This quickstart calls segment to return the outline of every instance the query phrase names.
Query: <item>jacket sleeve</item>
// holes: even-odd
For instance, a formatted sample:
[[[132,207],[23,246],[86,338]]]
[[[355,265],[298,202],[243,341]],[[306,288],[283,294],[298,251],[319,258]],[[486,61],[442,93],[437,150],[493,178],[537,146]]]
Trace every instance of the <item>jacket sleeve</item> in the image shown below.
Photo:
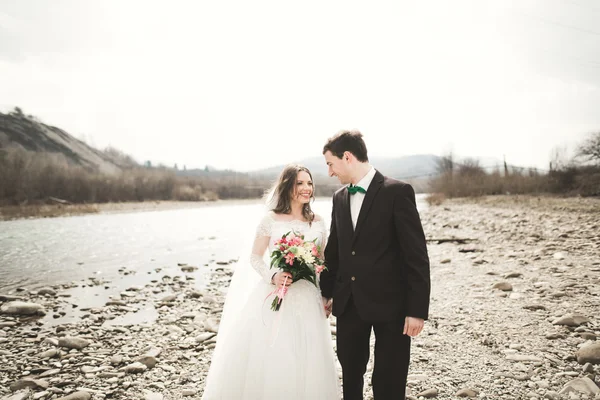
[[[394,200],[394,220],[397,239],[403,255],[403,265],[405,269],[404,273],[407,284],[406,309],[406,316],[427,319],[430,299],[430,267],[425,236],[416,205],[414,189],[408,184],[404,184],[399,187]]]
[[[337,231],[336,227],[335,208],[335,195],[333,201],[330,232],[324,252],[325,264],[327,268],[321,273],[320,284],[322,296],[329,299],[333,297],[333,294],[335,282],[339,264]]]

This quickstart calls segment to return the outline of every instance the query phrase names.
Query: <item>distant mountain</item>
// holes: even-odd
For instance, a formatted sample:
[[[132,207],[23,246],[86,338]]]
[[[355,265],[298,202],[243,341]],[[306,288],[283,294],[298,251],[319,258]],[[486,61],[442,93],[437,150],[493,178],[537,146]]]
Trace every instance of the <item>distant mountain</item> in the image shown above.
[[[20,109],[16,108],[7,114],[0,113],[0,149],[17,148],[43,153],[62,154],[69,163],[82,166],[89,170],[107,173],[114,173],[139,165],[130,157],[116,149],[98,150],[75,138],[63,130],[43,123],[32,116],[25,115]],[[436,169],[441,157],[429,154],[392,157],[371,157],[370,162],[385,175],[411,183],[418,192],[427,192],[429,178],[436,174]],[[232,186],[242,185],[248,188],[265,188],[275,181],[285,165],[277,165],[268,168],[246,172],[230,170],[221,170],[211,167],[200,169],[175,170],[179,176],[202,177]],[[312,172],[319,191],[330,193],[341,185],[336,179],[328,177],[326,165],[322,156],[318,156],[294,161],[309,168]],[[503,162],[493,159],[479,159],[479,165],[488,170],[496,165],[501,166]],[[174,170],[170,168],[160,166],[160,168]]]
[[[17,107],[13,112],[6,114],[0,113],[0,149],[17,148],[38,152],[57,153],[64,155],[68,162],[93,170],[109,173],[115,173],[121,170],[122,165],[119,166],[118,151],[104,152],[98,150],[75,138],[63,130],[56,127],[43,124],[33,117],[24,115]]]
[[[404,180],[427,177],[435,174],[437,163],[440,157],[433,155],[409,155],[411,156],[389,157],[371,157],[369,162],[384,174],[397,179]],[[327,169],[323,156],[299,160],[297,163],[304,165],[316,176],[327,176]],[[263,169],[248,172],[251,176],[276,177],[284,167],[284,164]]]

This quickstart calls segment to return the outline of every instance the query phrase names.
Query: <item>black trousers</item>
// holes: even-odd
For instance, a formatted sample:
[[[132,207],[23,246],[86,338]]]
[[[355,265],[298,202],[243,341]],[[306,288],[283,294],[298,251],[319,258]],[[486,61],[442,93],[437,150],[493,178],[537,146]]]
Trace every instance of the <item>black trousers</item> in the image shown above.
[[[404,318],[398,321],[378,323],[365,322],[359,315],[351,297],[342,315],[337,317],[337,354],[342,367],[343,375],[343,400],[363,400],[363,378],[369,358],[371,329],[373,328],[375,335],[375,353],[374,368],[372,378],[374,400],[405,400],[406,385],[410,356],[410,337],[403,334]]]

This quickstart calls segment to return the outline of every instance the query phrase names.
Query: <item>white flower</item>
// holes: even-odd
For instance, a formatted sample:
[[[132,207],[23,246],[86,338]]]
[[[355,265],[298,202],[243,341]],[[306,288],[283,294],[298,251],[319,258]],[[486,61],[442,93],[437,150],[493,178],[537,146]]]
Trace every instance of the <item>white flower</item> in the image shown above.
[[[306,249],[303,247],[297,247],[297,251],[295,253],[296,256],[300,258],[303,258],[307,253]]]
[[[314,263],[315,262],[315,258],[311,254],[307,252],[307,254],[303,256],[304,261],[308,264],[310,265]]]

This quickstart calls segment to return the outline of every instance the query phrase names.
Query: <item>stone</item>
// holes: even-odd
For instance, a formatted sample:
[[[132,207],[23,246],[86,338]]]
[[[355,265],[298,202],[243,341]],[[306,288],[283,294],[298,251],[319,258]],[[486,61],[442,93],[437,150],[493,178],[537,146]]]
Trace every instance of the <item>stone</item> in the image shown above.
[[[209,333],[205,333],[198,335],[195,339],[195,341],[198,343],[202,343],[207,340],[213,338],[215,335],[215,333],[211,332],[207,332]]]
[[[594,368],[592,364],[591,363],[587,363],[582,367],[583,372],[588,373],[594,373]]]
[[[511,272],[504,275],[505,280],[506,279],[513,278],[518,278],[523,276],[523,274],[519,272]]]
[[[144,400],[163,400],[163,395],[158,393],[154,392],[144,389],[143,391],[144,395]]]
[[[65,337],[59,339],[59,343],[57,344],[61,347],[64,347],[70,349],[75,349],[80,350],[90,345],[92,343],[88,340],[83,338],[75,337]]]
[[[61,369],[50,369],[52,370],[48,370],[39,375],[40,379],[41,378],[45,377],[59,374],[61,371]]]
[[[506,282],[499,282],[493,285],[493,289],[497,289],[503,291],[511,291],[513,290],[513,286],[510,283]]]
[[[110,362],[111,364],[116,365],[117,365],[123,362],[123,356],[121,355],[115,355],[111,357]]]
[[[139,357],[134,360],[144,365],[149,369],[154,368],[158,361],[155,357],[149,355],[145,355]]]
[[[85,391],[78,391],[63,397],[61,397],[55,400],[89,400],[91,399],[91,395],[89,392]]]
[[[472,389],[466,388],[459,390],[456,394],[456,396],[461,397],[476,397],[478,396],[478,392]]]
[[[428,389],[416,395],[419,397],[432,398],[437,397],[438,393],[438,390],[436,389]]]
[[[37,355],[38,358],[42,358],[43,359],[55,357],[59,355],[60,355],[60,350],[56,349],[51,349]]]
[[[564,316],[559,318],[558,318],[551,323],[554,325],[558,325],[571,326],[573,327],[581,325],[590,322],[588,318],[582,315],[576,314],[568,314]]]
[[[596,364],[600,364],[600,343],[594,343],[583,346],[579,349],[576,354],[577,358],[577,362],[582,365],[587,363]]]
[[[57,293],[54,289],[50,288],[42,288],[37,291],[38,295],[45,296],[45,295],[56,296],[57,294]]]
[[[2,305],[0,308],[0,313],[12,315],[45,315],[45,311],[43,306],[39,304],[35,303],[31,303],[19,301],[13,301]]]
[[[148,368],[147,366],[139,362],[135,362],[133,363],[128,365],[120,369],[121,370],[127,373],[133,374],[136,373],[140,373],[145,372]]]
[[[600,393],[600,388],[590,379],[586,377],[581,378],[577,378],[567,383],[559,393],[560,394],[568,394],[574,390],[580,393],[588,395],[595,395]]]
[[[32,379],[28,378],[24,378],[10,385],[10,389],[14,392],[25,389],[29,388],[30,389],[47,389],[49,386],[49,382],[42,380]]]
[[[17,392],[12,395],[8,397],[4,397],[1,399],[6,400],[25,400],[30,398],[31,392],[29,389],[25,389]]]

